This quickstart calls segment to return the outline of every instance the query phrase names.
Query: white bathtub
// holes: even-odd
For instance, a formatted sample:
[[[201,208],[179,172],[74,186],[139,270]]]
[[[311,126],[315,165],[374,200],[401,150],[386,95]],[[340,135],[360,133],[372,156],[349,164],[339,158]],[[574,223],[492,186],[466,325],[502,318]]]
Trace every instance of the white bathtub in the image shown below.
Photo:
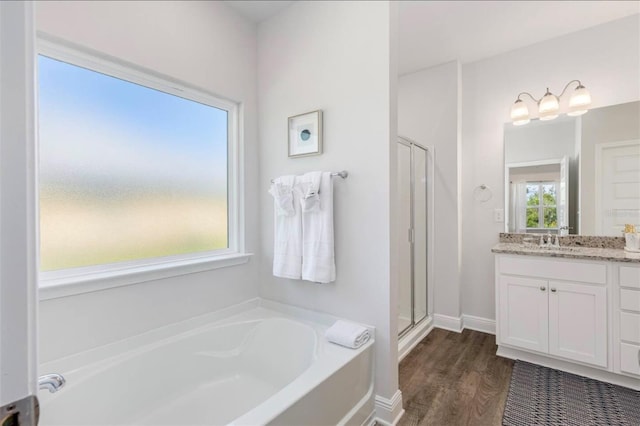
[[[306,425],[361,424],[368,420],[373,410],[372,341],[355,351],[325,342],[324,332],[334,319],[277,304],[253,301],[235,309],[243,311],[222,319],[220,313],[157,330],[131,339],[41,366],[41,374],[55,372],[65,376],[68,384],[55,395],[40,391],[41,425],[224,425],[261,425],[265,424]]]

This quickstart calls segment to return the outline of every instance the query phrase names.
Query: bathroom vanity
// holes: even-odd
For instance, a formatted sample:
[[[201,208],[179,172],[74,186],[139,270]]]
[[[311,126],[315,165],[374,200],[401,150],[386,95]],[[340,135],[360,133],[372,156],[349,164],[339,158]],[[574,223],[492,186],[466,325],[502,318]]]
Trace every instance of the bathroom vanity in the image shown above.
[[[508,358],[519,359],[640,390],[640,256],[631,256],[618,248],[594,248],[572,247],[541,248],[522,244],[501,242],[491,250],[495,253],[496,329],[497,354]]]

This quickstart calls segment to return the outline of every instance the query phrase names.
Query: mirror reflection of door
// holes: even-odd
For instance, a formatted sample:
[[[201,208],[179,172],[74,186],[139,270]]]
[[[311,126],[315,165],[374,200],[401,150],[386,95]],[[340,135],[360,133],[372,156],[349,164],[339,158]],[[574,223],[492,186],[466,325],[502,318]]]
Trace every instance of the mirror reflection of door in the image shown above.
[[[596,145],[595,155],[596,171],[596,206],[595,211],[596,235],[620,235],[626,224],[640,224],[640,140],[629,141],[604,143]]]

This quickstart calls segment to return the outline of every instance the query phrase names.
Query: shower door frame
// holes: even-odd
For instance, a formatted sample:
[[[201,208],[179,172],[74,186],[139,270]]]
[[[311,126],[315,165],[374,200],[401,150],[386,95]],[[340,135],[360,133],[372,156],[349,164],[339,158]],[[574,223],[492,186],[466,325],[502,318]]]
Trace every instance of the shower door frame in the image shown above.
[[[398,332],[398,337],[401,338],[430,317],[432,310],[432,302],[433,298],[432,289],[432,275],[429,267],[432,263],[432,234],[433,228],[432,224],[433,216],[432,208],[433,204],[433,166],[434,162],[433,153],[433,148],[421,144],[403,136],[398,136],[398,143],[410,148],[410,219],[411,227],[408,231],[410,244],[411,268],[410,276],[411,312],[410,324],[402,330]],[[427,234],[426,238],[427,254],[425,261],[426,273],[426,287],[425,291],[426,303],[426,311],[424,316],[418,321],[415,320],[415,272],[416,265],[415,252],[415,162],[414,149],[422,149],[425,153],[425,173],[426,185],[425,214]]]

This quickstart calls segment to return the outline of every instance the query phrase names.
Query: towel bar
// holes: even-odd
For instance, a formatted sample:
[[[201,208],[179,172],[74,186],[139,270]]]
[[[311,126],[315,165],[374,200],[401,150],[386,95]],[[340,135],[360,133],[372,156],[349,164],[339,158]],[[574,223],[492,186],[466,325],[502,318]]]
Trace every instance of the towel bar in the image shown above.
[[[347,178],[349,174],[348,171],[344,170],[343,171],[337,172],[332,172],[331,175],[332,177],[337,176],[341,177],[341,178],[345,179]],[[275,180],[271,179],[271,183],[275,182],[273,181]]]

